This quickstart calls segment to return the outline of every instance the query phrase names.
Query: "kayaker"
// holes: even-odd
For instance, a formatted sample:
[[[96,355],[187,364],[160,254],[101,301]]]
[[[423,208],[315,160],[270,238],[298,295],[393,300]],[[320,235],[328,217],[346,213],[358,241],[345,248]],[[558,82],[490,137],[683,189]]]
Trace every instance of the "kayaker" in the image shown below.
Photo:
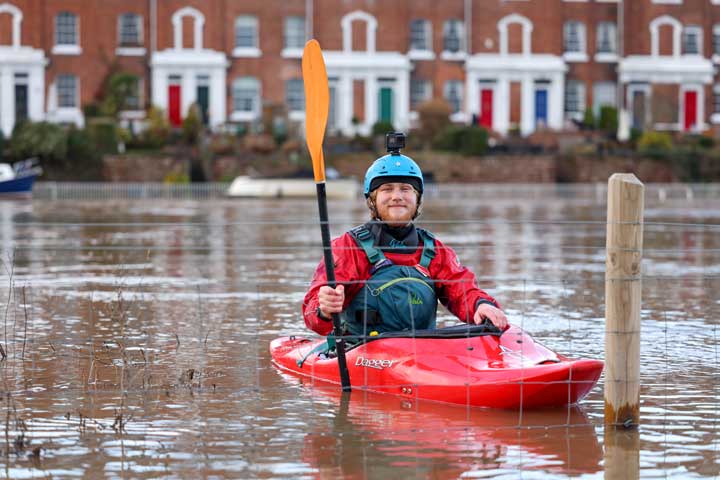
[[[415,226],[414,221],[420,215],[424,185],[422,171],[412,159],[400,153],[406,137],[401,133],[389,133],[387,137],[388,154],[376,160],[367,170],[364,181],[364,192],[372,220],[347,232],[332,241],[337,288],[327,286],[324,262],[319,263],[303,303],[303,315],[307,326],[321,335],[328,335],[333,329],[331,314],[340,314],[347,334],[359,338],[386,332],[435,328],[438,300],[463,322],[480,324],[488,320],[501,329],[507,328],[507,319],[498,302],[477,286],[475,275],[461,263],[455,252],[441,242],[429,231]]]

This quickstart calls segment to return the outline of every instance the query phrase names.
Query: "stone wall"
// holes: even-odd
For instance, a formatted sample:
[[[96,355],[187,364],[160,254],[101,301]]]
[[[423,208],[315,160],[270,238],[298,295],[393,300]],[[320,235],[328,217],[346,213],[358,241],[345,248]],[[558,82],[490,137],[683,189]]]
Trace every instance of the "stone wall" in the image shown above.
[[[103,180],[111,182],[161,182],[170,176],[175,176],[179,174],[190,174],[190,159],[178,158],[167,155],[149,155],[129,154],[127,155],[107,155],[103,157]]]
[[[417,151],[408,153],[421,167],[426,176],[442,183],[486,182],[527,183],[579,182],[583,183],[604,182],[614,173],[633,173],[646,183],[665,183],[687,181],[688,166],[676,162],[628,157],[611,156],[531,155],[467,157],[450,153]],[[189,174],[191,165],[188,157],[165,155],[132,155],[105,155],[103,163],[103,180],[108,181],[148,181],[159,182],[181,174]],[[237,175],[268,176],[291,176],[304,166],[300,163],[294,163],[279,155],[248,155],[219,156],[205,168],[209,181],[229,181]],[[372,152],[326,156],[326,166],[335,168],[344,176],[353,176],[362,181],[368,167],[376,157]],[[705,157],[691,167],[703,181],[720,181],[720,160]]]

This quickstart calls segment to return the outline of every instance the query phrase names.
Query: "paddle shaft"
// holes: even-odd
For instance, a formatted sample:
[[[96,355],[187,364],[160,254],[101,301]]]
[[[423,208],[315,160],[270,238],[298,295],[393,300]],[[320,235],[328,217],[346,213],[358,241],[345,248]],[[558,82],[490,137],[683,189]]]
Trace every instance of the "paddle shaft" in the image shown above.
[[[325,182],[316,183],[323,250],[327,281],[328,285],[333,289],[337,286],[334,269],[334,260],[332,254],[329,226],[327,203],[326,186]],[[350,380],[346,362],[345,349],[345,343],[340,318],[337,313],[332,313],[332,319],[336,344],[338,364],[343,392],[351,390]]]

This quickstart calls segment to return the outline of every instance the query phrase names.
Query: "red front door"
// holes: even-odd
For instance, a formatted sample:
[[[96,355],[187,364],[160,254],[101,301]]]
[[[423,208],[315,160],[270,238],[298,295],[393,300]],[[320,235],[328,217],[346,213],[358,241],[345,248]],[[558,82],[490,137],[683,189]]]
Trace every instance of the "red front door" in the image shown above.
[[[482,89],[481,92],[480,120],[480,125],[488,129],[492,129],[492,119],[493,89]]]
[[[181,111],[180,107],[181,101],[181,89],[180,85],[169,85],[168,96],[169,103],[168,110],[169,120],[173,126],[180,126],[182,121],[181,116]]]
[[[684,130],[689,130],[695,127],[697,123],[697,91],[686,91],[684,94]]]

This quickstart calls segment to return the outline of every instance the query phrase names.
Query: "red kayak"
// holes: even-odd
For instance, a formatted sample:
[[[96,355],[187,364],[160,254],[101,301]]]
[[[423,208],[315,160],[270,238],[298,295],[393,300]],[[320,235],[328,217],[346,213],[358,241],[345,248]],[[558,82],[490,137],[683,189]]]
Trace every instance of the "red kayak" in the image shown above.
[[[501,334],[496,328],[483,325],[459,325],[441,329],[416,331],[413,336],[408,332],[383,333],[347,350],[346,356],[352,388],[410,398],[482,407],[517,409],[561,406],[578,402],[590,391],[600,377],[603,367],[603,361],[584,359],[571,359],[555,353],[537,342],[520,328],[513,326]],[[274,365],[285,371],[322,382],[340,384],[339,372],[337,359],[322,352],[325,339],[313,340],[292,336],[274,339],[269,346]]]

